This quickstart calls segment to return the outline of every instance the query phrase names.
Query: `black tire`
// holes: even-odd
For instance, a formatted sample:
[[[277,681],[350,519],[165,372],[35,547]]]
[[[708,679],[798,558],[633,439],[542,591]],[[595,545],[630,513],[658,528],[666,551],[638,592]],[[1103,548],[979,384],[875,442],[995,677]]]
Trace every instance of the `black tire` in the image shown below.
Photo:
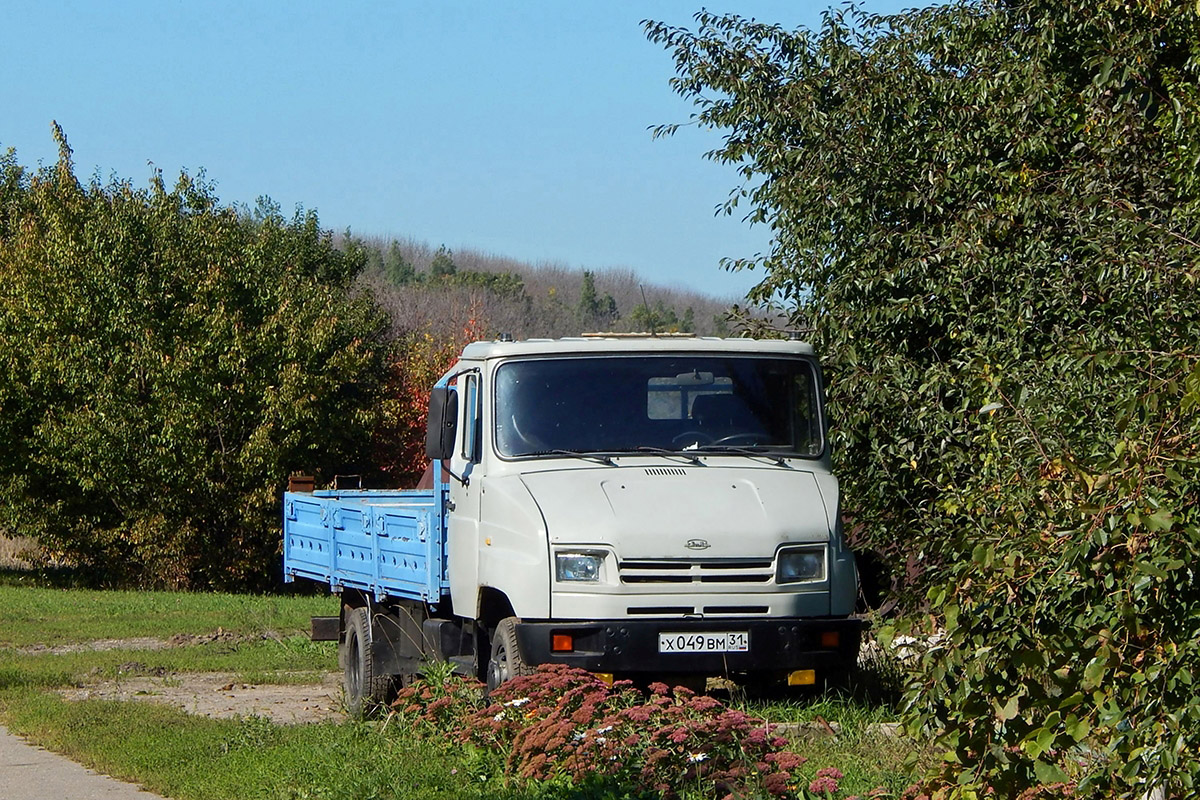
[[[345,609],[345,631],[339,654],[344,673],[345,703],[351,717],[362,718],[391,700],[392,681],[389,675],[379,675],[372,657],[372,635],[369,611],[365,606]]]
[[[490,694],[502,683],[514,677],[534,674],[536,667],[528,664],[523,660],[517,643],[516,628],[519,618],[509,617],[500,621],[491,637],[491,652],[487,669],[487,690]]]

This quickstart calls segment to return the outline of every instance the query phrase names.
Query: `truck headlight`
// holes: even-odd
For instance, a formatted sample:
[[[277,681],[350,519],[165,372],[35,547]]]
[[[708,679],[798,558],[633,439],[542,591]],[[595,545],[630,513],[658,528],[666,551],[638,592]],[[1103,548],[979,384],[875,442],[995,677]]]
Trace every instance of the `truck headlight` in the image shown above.
[[[824,546],[815,548],[792,549],[781,551],[778,557],[776,582],[780,584],[800,582],[821,581],[825,579],[825,563],[826,559]]]
[[[556,579],[560,582],[586,582],[595,583],[600,581],[601,566],[604,560],[604,555],[599,553],[560,552],[555,554]]]

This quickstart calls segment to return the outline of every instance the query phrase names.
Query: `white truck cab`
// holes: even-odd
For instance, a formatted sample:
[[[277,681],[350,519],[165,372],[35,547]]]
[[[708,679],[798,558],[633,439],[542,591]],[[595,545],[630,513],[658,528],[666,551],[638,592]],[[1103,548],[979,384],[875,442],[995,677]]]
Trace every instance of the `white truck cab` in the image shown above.
[[[501,597],[511,607],[518,652],[502,654],[524,666],[556,660],[607,673],[790,673],[817,666],[816,651],[832,650],[844,661],[857,646],[859,621],[851,619],[857,592],[856,564],[841,535],[837,481],[830,469],[819,368],[810,346],[801,342],[736,339],[591,337],[574,339],[471,343],[445,378],[457,392],[456,418],[437,427],[454,433],[454,446],[434,456],[448,456],[450,509],[447,520],[450,597],[457,614],[472,609],[477,620]],[[822,648],[807,640],[810,630],[838,646]]]

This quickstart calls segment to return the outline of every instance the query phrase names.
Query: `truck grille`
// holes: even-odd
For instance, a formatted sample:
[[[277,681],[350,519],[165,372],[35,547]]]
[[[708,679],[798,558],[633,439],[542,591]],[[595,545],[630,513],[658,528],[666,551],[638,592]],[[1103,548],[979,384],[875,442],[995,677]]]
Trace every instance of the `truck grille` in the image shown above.
[[[774,577],[772,560],[757,560],[687,561],[654,561],[644,560],[619,562],[620,579],[623,584],[685,584],[708,583],[769,583]]]
[[[731,605],[729,606],[705,606],[699,616],[743,616],[764,615],[768,614],[770,610],[769,606],[761,605]],[[629,616],[696,616],[697,609],[693,606],[631,606],[626,609]]]

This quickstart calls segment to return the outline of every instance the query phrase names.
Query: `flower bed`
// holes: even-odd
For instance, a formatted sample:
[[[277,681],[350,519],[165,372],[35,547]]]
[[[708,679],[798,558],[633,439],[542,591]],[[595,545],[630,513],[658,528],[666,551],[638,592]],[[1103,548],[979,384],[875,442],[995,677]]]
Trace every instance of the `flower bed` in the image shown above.
[[[479,683],[453,675],[428,677],[400,693],[394,707],[401,716],[424,721],[461,743],[490,750],[501,755],[505,773],[519,781],[565,779],[578,784],[606,777],[615,784],[666,797],[723,797],[833,798],[842,775],[836,768],[824,768],[805,786],[794,772],[806,759],[785,748],[788,740],[772,733],[769,723],[684,688],[654,683],[645,694],[625,680],[609,686],[589,672],[559,665],[544,665],[533,675],[507,681],[485,699]]]

